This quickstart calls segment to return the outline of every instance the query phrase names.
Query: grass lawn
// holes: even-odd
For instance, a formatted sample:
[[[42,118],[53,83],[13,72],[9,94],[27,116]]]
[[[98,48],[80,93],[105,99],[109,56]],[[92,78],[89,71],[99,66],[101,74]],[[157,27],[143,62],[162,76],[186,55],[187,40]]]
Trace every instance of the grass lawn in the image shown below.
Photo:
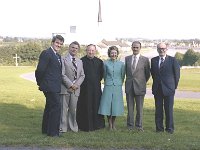
[[[178,90],[192,91],[196,92],[200,92],[200,69],[199,69],[193,68],[195,69],[181,69],[181,75],[178,87]],[[150,79],[147,84],[148,84],[148,88],[151,88],[152,84],[152,80],[150,77]]]
[[[126,128],[126,118],[127,112],[126,110],[123,117],[117,117],[116,121],[117,131],[112,132],[107,130],[107,128],[93,132],[81,132],[75,133],[71,132],[65,133],[63,137],[59,138],[52,138],[41,134],[41,122],[45,103],[43,94],[38,89],[37,85],[34,83],[23,79],[19,77],[22,74],[34,71],[35,67],[0,67],[0,94],[1,92],[0,101],[0,146],[16,146],[45,147],[55,147],[59,148],[76,147],[82,147],[103,149],[108,148],[120,149],[121,148],[125,149],[132,148],[157,149],[180,150],[200,150],[200,99],[176,99],[174,107],[175,132],[174,134],[160,133],[155,133],[154,114],[154,99],[145,99],[144,110],[144,128],[145,132],[128,131]],[[190,90],[190,88],[200,92],[199,79],[199,74],[200,70],[182,70],[182,75],[180,83],[180,89]]]

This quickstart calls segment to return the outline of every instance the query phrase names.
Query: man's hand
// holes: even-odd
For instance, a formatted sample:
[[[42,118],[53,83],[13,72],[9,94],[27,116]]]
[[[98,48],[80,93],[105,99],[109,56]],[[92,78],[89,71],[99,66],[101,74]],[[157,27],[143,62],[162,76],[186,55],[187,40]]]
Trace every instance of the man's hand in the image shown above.
[[[78,89],[78,86],[74,84],[69,88],[72,88],[74,91]]]

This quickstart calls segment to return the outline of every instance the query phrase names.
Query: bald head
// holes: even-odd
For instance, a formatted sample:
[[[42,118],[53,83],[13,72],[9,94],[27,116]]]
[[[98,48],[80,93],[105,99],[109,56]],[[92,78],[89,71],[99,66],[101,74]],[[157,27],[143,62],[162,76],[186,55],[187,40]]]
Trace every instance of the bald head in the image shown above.
[[[158,44],[157,47],[158,48],[165,48],[163,47],[167,48],[167,45],[164,43],[162,42]]]

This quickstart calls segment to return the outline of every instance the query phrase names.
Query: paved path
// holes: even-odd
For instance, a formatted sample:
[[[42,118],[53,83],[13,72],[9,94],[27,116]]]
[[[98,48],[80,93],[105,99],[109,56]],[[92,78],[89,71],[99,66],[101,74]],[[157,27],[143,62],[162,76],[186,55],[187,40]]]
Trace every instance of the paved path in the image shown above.
[[[175,96],[177,98],[186,98],[195,99],[199,99],[200,101],[200,92],[184,91],[177,90]],[[33,82],[36,82],[34,72],[32,72],[30,73],[23,74],[19,77],[25,78],[23,79],[29,80]],[[147,98],[153,98],[153,96],[151,92],[151,89],[147,89],[147,94],[144,96]]]
[[[31,81],[36,83],[35,74],[34,72],[29,72],[31,73],[28,73],[20,75],[21,78]]]

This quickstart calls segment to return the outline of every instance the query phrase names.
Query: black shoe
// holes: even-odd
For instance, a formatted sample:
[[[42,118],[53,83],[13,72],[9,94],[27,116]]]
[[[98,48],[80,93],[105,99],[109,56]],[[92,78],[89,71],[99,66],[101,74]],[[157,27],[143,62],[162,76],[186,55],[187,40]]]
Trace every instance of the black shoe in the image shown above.
[[[156,130],[157,133],[163,133],[165,131],[163,130]]]
[[[170,130],[171,131],[166,131],[167,133],[172,134],[173,134],[174,131]]]

